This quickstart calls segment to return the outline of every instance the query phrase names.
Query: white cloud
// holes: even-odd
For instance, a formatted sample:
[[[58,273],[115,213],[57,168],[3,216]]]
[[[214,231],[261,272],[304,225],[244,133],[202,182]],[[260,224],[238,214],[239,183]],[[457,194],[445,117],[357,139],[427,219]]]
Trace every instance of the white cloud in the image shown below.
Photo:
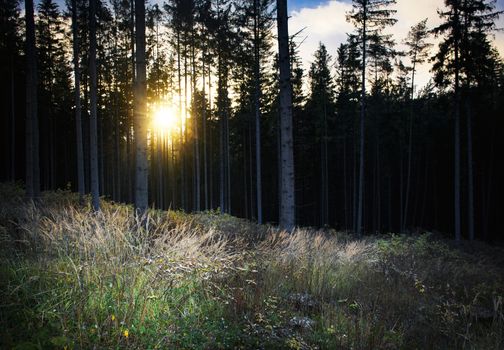
[[[346,40],[346,33],[353,32],[353,26],[346,21],[346,15],[352,8],[351,2],[339,0],[329,0],[312,8],[306,7],[290,12],[289,33],[295,33],[306,27],[300,38],[307,37],[300,48],[300,54],[306,71],[313,59],[313,54],[317,48],[319,42],[325,44],[330,54],[335,57],[339,45]],[[397,4],[393,7],[397,12],[394,17],[399,21],[387,32],[393,34],[399,49],[404,48],[401,44],[411,26],[428,17],[428,27],[433,28],[442,22],[436,10],[444,8],[443,0],[397,0]],[[417,89],[425,85],[430,77],[430,63],[418,67],[417,84]],[[500,32],[495,34],[494,42],[502,56],[504,56],[504,33]],[[498,27],[504,28],[504,15],[497,22]],[[497,6],[502,9],[504,4],[499,0]],[[431,36],[430,40],[433,44],[439,42]],[[437,47],[437,43],[433,48],[433,54]]]

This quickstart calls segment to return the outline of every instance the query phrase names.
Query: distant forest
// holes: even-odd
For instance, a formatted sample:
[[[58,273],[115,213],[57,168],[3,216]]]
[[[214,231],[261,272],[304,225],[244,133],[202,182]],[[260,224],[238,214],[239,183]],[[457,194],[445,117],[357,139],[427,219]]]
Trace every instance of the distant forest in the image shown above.
[[[282,52],[281,11],[287,2],[270,0],[166,0],[162,5],[136,0],[67,0],[63,7],[54,0],[0,0],[0,181],[24,181],[28,197],[36,199],[43,190],[66,189],[92,195],[94,209],[99,210],[99,197],[143,207],[192,211],[215,210],[264,223],[282,224],[280,207],[293,200],[294,208],[285,225],[324,227],[359,233],[437,231],[455,239],[502,241],[499,204],[503,197],[504,103],[504,63],[491,39],[500,13],[491,0],[447,0],[438,12],[443,24],[429,29],[427,19],[419,18],[405,39],[385,34],[396,22],[393,0],[353,0],[353,10],[345,15],[354,28],[336,52],[329,52],[321,42],[307,71],[303,70],[299,49],[310,29],[287,35],[285,56]],[[420,64],[430,64],[432,77],[426,87],[416,88],[415,75]],[[293,190],[282,182],[293,176]],[[147,194],[144,204],[138,203],[143,190]]]

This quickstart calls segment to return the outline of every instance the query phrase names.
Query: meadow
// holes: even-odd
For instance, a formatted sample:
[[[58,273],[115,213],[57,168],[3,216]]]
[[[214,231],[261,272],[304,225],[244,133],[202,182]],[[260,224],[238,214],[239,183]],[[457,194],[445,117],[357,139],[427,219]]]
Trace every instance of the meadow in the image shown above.
[[[504,349],[504,249],[479,243],[462,242],[459,246],[435,233],[408,235],[394,234],[358,237],[349,233],[301,228],[289,233],[272,226],[256,224],[214,211],[192,214],[175,211],[150,210],[142,217],[135,216],[132,207],[103,200],[101,213],[94,213],[90,207],[79,205],[77,195],[66,191],[46,192],[38,203],[24,201],[21,187],[10,183],[0,185],[0,348],[9,349]]]

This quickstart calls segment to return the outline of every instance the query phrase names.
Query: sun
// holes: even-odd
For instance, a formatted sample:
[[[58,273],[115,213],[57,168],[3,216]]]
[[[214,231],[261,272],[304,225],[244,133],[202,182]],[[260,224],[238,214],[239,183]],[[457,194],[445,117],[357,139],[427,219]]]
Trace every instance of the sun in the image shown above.
[[[152,126],[154,132],[158,132],[169,133],[173,131],[177,128],[179,122],[178,120],[176,111],[170,106],[164,105],[159,105],[154,108],[153,115],[153,122]]]

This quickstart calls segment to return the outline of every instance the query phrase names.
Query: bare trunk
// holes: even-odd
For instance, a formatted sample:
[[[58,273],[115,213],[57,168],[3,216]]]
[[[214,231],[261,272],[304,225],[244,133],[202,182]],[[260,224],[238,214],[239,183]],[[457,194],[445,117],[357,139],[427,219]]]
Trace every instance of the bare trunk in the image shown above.
[[[135,189],[135,209],[142,214],[148,207],[148,174],[147,151],[147,123],[146,88],[146,72],[145,49],[145,0],[135,0],[135,8],[136,48],[136,77],[134,101],[135,127],[136,162]]]
[[[227,109],[225,112],[225,133],[226,137],[225,141],[226,153],[225,161],[226,159],[226,181],[227,189],[226,187],[227,193],[226,191],[227,197],[226,201],[227,203],[226,207],[228,215],[229,214],[231,214],[231,183],[230,178],[231,174],[230,163],[230,153],[229,144],[230,146],[229,137],[229,115]]]
[[[281,165],[282,169],[281,188],[280,227],[289,230],[293,230],[295,223],[295,195],[294,172],[293,145],[292,114],[292,89],[290,77],[290,62],[287,8],[287,0],[277,0],[277,14],[278,34],[279,56],[280,80],[280,118],[281,140]]]
[[[205,66],[205,53],[203,53],[203,59],[202,61],[203,65],[202,69],[203,75],[203,98],[202,121],[203,143],[203,153],[204,187],[204,210],[208,210],[208,173],[207,150],[207,127],[206,104],[206,83],[205,79],[206,75]]]
[[[472,140],[472,117],[471,108],[467,97],[466,102],[467,124],[467,155],[468,177],[468,231],[470,240],[475,240],[474,223],[474,204],[473,173],[473,156],[472,147],[473,149]]]
[[[345,231],[348,231],[348,217],[349,219],[348,211],[348,207],[347,178],[347,153],[346,140],[346,136],[344,136],[343,139],[343,184],[344,214],[344,223]]]
[[[327,151],[328,153],[327,136],[327,119],[326,104],[324,100],[323,129],[323,133],[320,146],[321,146],[321,185],[321,191],[320,195],[321,203],[321,211],[320,216],[321,226],[326,226],[328,223],[328,158]]]
[[[199,134],[198,121],[194,114],[193,118],[194,136],[195,168],[195,209],[197,212],[201,210],[201,180],[200,157]],[[192,54],[192,63],[193,67],[192,72],[192,98],[194,101],[196,94],[196,61],[194,44],[194,35],[193,33]]]
[[[365,129],[364,125],[365,121],[366,105],[366,38],[366,23],[365,19],[363,23],[362,54],[362,60],[361,99],[360,124],[360,143],[359,166],[359,173],[357,213],[357,217],[356,230],[357,234],[362,235],[363,231],[363,207],[364,185],[364,162],[365,140],[364,133]],[[367,8],[364,6],[364,17],[367,17]]]
[[[225,137],[224,133],[225,129],[224,117],[224,113],[222,110],[222,106],[218,106],[219,110],[219,126],[220,130],[219,137],[219,181],[220,185],[219,188],[220,208],[221,212],[226,212],[225,199],[225,150],[224,141]],[[218,60],[219,90],[218,95],[222,94],[222,64],[220,54]]]
[[[410,108],[409,125],[408,148],[407,175],[406,186],[404,209],[403,214],[403,218],[401,226],[401,232],[404,232],[407,224],[408,211],[410,190],[411,178],[412,151],[413,137],[412,133],[413,131],[413,112],[414,90],[414,85],[416,62],[416,54],[413,60],[414,61],[412,73],[411,92]]]
[[[99,186],[98,161],[98,148],[97,125],[97,84],[96,61],[96,0],[90,0],[89,18],[90,22],[90,60],[89,64],[90,80],[90,161],[91,183],[92,206],[94,211],[100,211]]]
[[[458,243],[461,239],[461,211],[460,180],[461,182],[460,175],[460,91],[459,72],[460,74],[459,50],[458,43],[459,37],[458,33],[459,29],[456,29],[455,38],[455,50],[454,54],[455,66],[455,81],[454,92],[455,114],[454,137],[454,215],[455,239]],[[455,15],[458,19],[458,9],[455,9],[456,13]]]
[[[256,192],[257,214],[257,220],[259,224],[263,224],[262,205],[262,180],[261,157],[261,127],[260,96],[260,63],[259,30],[258,0],[254,0],[254,55],[255,62],[254,69],[255,91],[254,95],[255,109],[255,121],[256,157]]]
[[[15,171],[16,165],[16,121],[15,98],[15,86],[14,63],[14,57],[12,53],[11,58],[11,64],[10,69],[11,67],[10,96],[11,101],[10,118],[10,145],[10,177],[11,181],[16,181],[16,175]]]
[[[26,41],[26,197],[29,199],[38,199],[40,195],[40,179],[39,156],[39,144],[37,102],[37,62],[36,55],[35,32],[33,0],[25,0]]]

